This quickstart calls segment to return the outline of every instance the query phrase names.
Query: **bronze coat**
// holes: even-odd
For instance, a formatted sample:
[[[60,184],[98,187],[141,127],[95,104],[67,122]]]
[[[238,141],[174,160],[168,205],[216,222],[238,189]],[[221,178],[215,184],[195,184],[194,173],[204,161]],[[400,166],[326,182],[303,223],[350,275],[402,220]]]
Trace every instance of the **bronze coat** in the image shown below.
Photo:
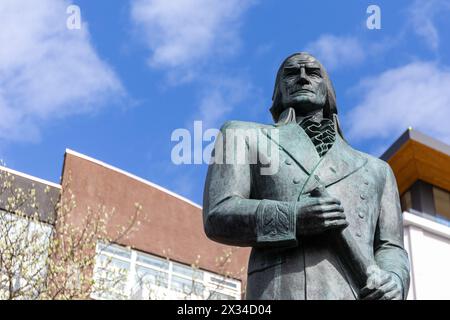
[[[341,200],[349,224],[347,228],[356,240],[361,252],[374,261],[380,268],[395,274],[403,283],[403,294],[406,299],[409,283],[409,264],[407,254],[403,246],[403,229],[399,199],[395,178],[388,164],[381,160],[353,149],[338,135],[333,146],[323,158],[319,157],[313,144],[301,127],[294,123],[279,126],[233,121],[222,126],[223,144],[216,144],[215,154],[226,147],[226,129],[237,130],[237,135],[245,134],[246,128],[258,133],[258,141],[246,138],[245,148],[247,152],[255,152],[259,159],[271,159],[265,143],[270,143],[273,150],[279,150],[279,170],[273,175],[261,175],[262,163],[212,163],[209,167],[205,185],[203,213],[205,232],[210,239],[229,245],[253,247],[249,261],[248,272],[247,299],[353,299],[357,298],[355,285],[345,261],[329,236],[325,235],[296,237],[296,221],[295,206],[300,194],[306,196],[319,185],[324,186],[331,195]]]

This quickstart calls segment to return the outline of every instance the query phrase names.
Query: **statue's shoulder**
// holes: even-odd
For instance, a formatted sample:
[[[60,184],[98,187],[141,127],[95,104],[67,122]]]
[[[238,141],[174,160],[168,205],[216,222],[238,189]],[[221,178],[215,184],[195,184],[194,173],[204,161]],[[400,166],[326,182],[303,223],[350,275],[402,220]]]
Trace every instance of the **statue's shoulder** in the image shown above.
[[[367,161],[366,165],[369,169],[370,171],[374,172],[374,171],[378,173],[383,176],[387,174],[386,173],[390,171],[391,169],[390,165],[385,161],[372,155],[365,153],[361,151],[353,149],[360,155],[360,156],[367,159]]]
[[[244,130],[251,129],[258,129],[273,128],[273,125],[263,124],[260,123],[243,121],[231,120],[232,121],[228,121],[223,124],[220,130],[223,132],[225,130],[231,129],[232,130],[236,130],[240,129]]]

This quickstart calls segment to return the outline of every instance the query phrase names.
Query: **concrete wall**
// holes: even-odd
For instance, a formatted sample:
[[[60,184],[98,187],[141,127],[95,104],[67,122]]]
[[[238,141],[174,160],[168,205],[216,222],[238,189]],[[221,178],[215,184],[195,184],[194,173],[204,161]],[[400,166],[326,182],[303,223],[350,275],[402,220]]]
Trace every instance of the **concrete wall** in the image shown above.
[[[419,300],[430,299],[450,299],[450,228],[442,224],[415,215],[408,212],[404,212],[404,225],[405,247],[409,254],[411,263],[411,284],[408,299],[415,299]]]

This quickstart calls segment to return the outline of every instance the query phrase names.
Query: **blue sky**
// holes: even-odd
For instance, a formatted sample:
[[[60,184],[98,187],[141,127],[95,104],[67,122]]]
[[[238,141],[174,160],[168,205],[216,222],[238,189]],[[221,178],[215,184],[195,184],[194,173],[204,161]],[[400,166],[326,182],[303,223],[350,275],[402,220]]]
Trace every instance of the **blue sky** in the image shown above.
[[[298,1],[252,0],[82,0],[69,2],[64,0],[1,0],[0,5],[0,103],[0,156],[9,167],[55,182],[60,180],[64,150],[69,148],[113,165],[156,183],[201,204],[206,165],[174,165],[171,160],[171,151],[177,142],[171,142],[171,133],[178,128],[192,129],[194,120],[203,121],[204,129],[216,128],[229,119],[271,123],[269,110],[275,74],[281,61],[290,53],[306,50],[316,55],[329,71],[337,93],[339,115],[348,141],[356,148],[378,156],[409,126],[450,144],[450,49],[448,41],[450,26],[450,0],[412,1]],[[66,29],[68,4],[78,5],[81,10],[82,27],[79,31]],[[381,30],[368,30],[366,8],[373,3],[381,8]]]

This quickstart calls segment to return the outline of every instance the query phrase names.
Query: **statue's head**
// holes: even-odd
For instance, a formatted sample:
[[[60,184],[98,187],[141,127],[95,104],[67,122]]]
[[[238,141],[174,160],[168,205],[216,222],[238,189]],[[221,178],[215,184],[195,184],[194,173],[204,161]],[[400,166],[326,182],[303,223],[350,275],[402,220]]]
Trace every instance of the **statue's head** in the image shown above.
[[[336,98],[334,89],[326,71],[319,61],[311,55],[304,52],[291,55],[283,62],[278,71],[272,100],[273,102],[270,110],[276,123],[282,112],[289,108],[293,108],[296,114],[302,116],[318,112],[319,110],[323,110],[323,116],[332,119],[334,114],[337,114]]]

